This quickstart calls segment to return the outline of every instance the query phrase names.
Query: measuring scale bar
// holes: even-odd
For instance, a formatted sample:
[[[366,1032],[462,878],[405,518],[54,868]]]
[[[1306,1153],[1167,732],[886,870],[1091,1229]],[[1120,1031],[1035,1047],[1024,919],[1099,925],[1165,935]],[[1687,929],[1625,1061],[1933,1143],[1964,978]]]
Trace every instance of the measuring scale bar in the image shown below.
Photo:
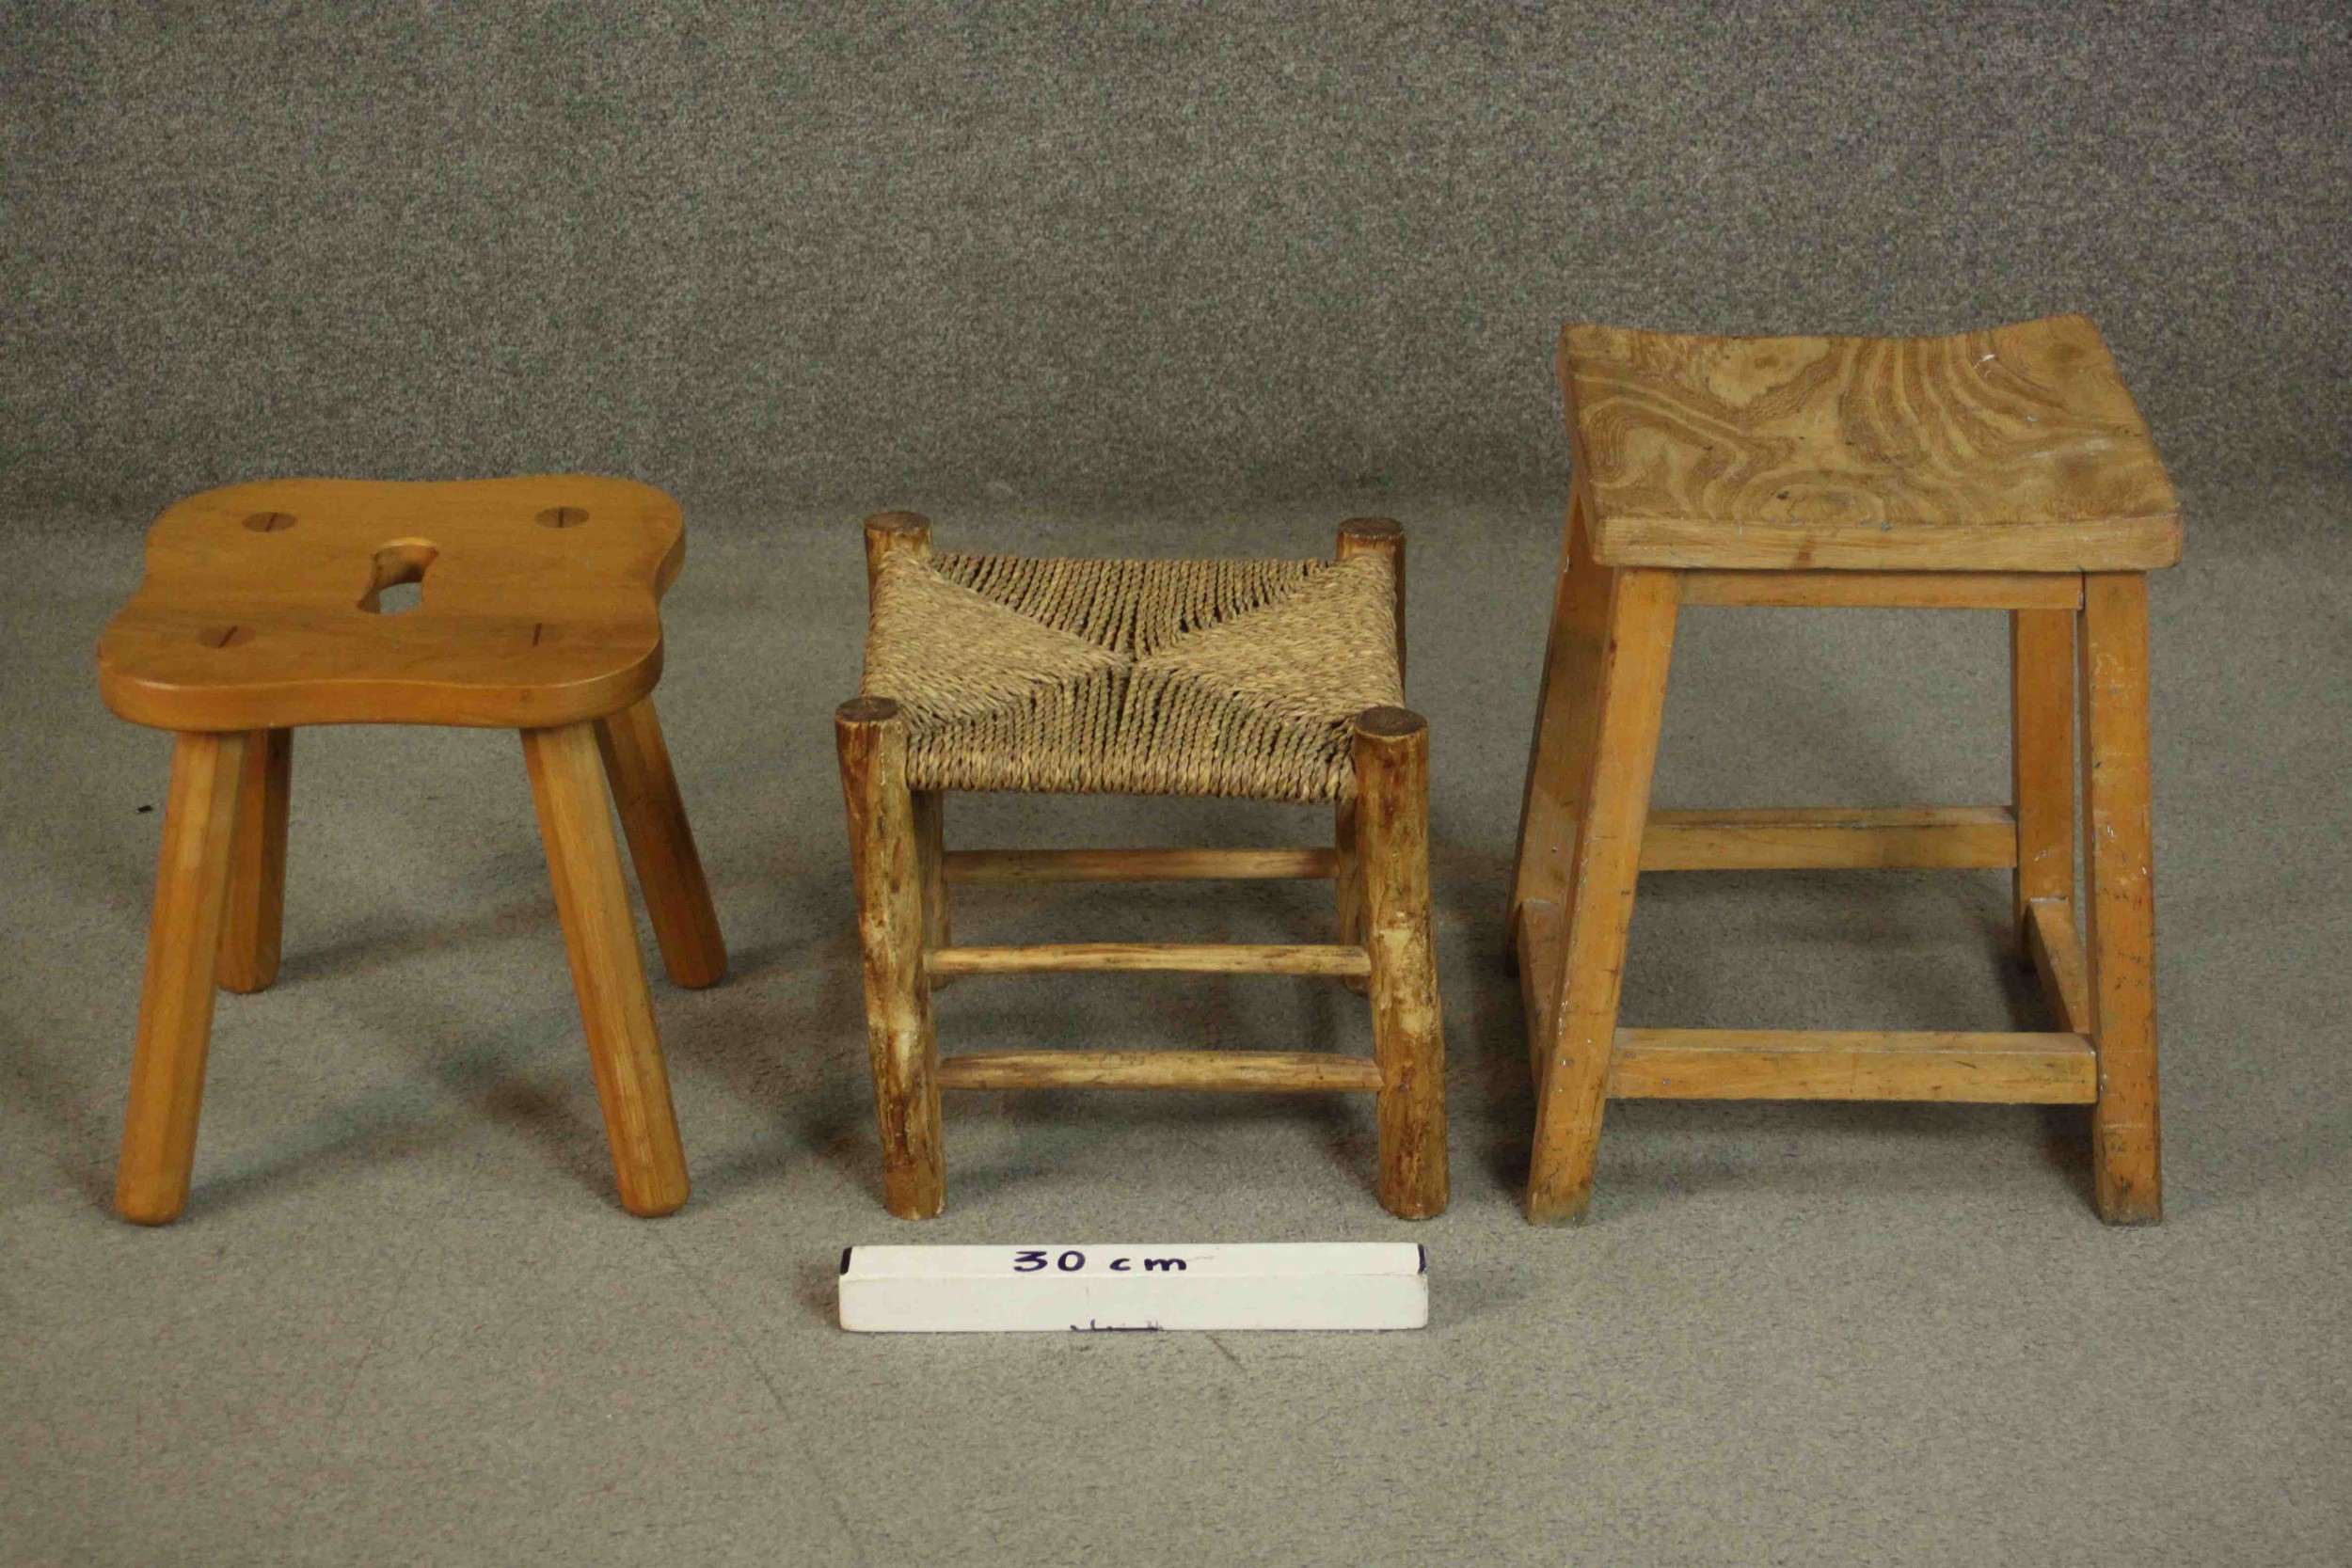
[[[842,1253],[838,1296],[840,1325],[854,1332],[1062,1332],[1166,1330],[1389,1330],[1424,1327],[1429,1320],[1426,1251],[1418,1243],[1090,1243],[1032,1246],[851,1246]]]

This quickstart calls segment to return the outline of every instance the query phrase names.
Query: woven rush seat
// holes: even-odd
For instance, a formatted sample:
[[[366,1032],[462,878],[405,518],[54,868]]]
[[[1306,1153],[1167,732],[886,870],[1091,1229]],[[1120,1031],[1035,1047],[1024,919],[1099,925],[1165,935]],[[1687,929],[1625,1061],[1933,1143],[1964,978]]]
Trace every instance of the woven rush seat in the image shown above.
[[[1385,552],[1339,560],[1072,560],[896,551],[877,563],[862,694],[895,699],[907,723],[909,783],[914,789],[1215,796],[1302,802],[1352,799],[1351,721],[1367,708],[1402,705],[1392,561]]]

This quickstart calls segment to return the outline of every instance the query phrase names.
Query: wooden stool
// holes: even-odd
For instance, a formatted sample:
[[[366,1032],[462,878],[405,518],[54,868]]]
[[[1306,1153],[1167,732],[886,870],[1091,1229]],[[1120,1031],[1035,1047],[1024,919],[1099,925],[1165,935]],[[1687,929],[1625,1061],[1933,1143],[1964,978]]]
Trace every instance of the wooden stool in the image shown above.
[[[119,717],[176,733],[117,1198],[126,1219],[165,1225],[182,1213],[189,1190],[215,982],[241,993],[266,989],[278,968],[293,726],[335,723],[414,723],[519,729],[624,1207],[643,1216],[669,1213],[688,1197],[689,1183],[598,766],[610,778],[670,977],[682,986],[708,986],[724,974],[724,949],[651,700],[663,656],[657,603],[683,562],[679,508],[658,489],[619,479],[554,475],[453,484],[284,480],[215,489],[175,503],[151,529],[142,586],[103,632],[97,654],[102,695]],[[421,589],[412,612],[385,613],[383,594],[406,583]]]
[[[1377,1094],[1381,1202],[1403,1218],[1432,1217],[1447,1206],[1442,1031],[1433,952],[1427,858],[1426,723],[1403,708],[1403,531],[1384,518],[1343,524],[1336,561],[1054,561],[930,553],[929,522],[897,512],[865,524],[872,609],[862,696],[835,715],[851,841],[887,1208],[903,1218],[933,1217],[945,1205],[939,1089],[1107,1088],[1252,1091],[1355,1090]],[[1375,1058],[1327,1053],[1045,1051],[937,1056],[930,990],[955,975],[1117,970],[1329,976],[1371,992]],[[950,945],[948,883],[1217,879],[1334,879],[1342,941],[1315,945]],[[1268,850],[946,851],[941,800],[949,790],[1200,795],[1335,803],[1335,846]]]
[[[1935,339],[1706,339],[1571,325],[1560,348],[1575,474],[1511,898],[1512,944],[1526,1006],[1538,1103],[1527,1206],[1530,1220],[1579,1220],[1587,1210],[1604,1098],[1915,1100],[2091,1104],[2096,1209],[2110,1223],[2156,1223],[2161,1211],[2153,951],[2145,572],[2179,559],[2178,502],[2139,416],[2093,324],[2074,315]],[[2014,803],[2008,806],[1649,812],[1648,800],[1677,607],[1684,604],[1999,609],[2011,614]],[[1628,1029],[1616,1027],[1628,927],[1640,870],[2014,866],[2016,919],[2060,1029],[2051,1034],[1915,1034]],[[2076,934],[2073,827],[2074,691],[2082,700],[2087,943]]]

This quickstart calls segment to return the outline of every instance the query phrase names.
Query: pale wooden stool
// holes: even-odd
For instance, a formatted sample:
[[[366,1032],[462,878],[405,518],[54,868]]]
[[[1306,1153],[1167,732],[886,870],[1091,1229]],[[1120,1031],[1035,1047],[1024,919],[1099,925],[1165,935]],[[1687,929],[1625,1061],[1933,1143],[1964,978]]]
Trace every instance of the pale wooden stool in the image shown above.
[[[211,490],[175,503],[151,528],[142,586],[104,631],[97,652],[101,693],[118,716],[176,734],[117,1196],[119,1212],[137,1223],[167,1224],[182,1213],[189,1190],[216,983],[241,993],[266,989],[278,970],[293,726],[342,723],[435,724],[519,729],[624,1207],[640,1215],[666,1214],[685,1201],[690,1186],[604,790],[609,776],[670,977],[681,986],[709,986],[724,974],[725,952],[650,696],[661,671],[662,641],[657,604],[683,562],[682,521],[675,500],[644,483],[586,475],[441,483],[282,480]],[[385,592],[417,583],[421,601],[407,613],[384,613]]]
[[[1532,1220],[1579,1220],[1588,1203],[1604,1098],[1820,1099],[2089,1103],[2097,1210],[2110,1223],[2154,1223],[2161,1217],[2149,788],[2146,571],[2177,562],[2182,530],[2176,496],[2094,325],[2071,315],[1959,336],[1912,340],[1681,337],[1576,325],[1564,331],[1558,358],[1575,458],[1572,496],[1521,825],[1509,928],[1528,1020],[1538,1104],[1526,1211]],[[1681,604],[1994,609],[2011,615],[2014,800],[2010,806],[1655,812],[1647,806],[1676,617]],[[2016,921],[2060,1028],[2050,1034],[1832,1033],[1617,1028],[1620,981],[1638,872],[1677,868],[2015,867]],[[2081,695],[2087,943],[2076,933],[2074,829],[2075,690]]]
[[[1343,524],[1334,562],[1074,561],[931,554],[927,519],[894,512],[866,521],[871,613],[862,697],[838,708],[836,725],[852,848],[886,1206],[901,1218],[933,1217],[946,1201],[940,1089],[1113,1088],[1246,1091],[1352,1090],[1376,1094],[1382,1204],[1404,1218],[1435,1216],[1448,1203],[1443,1050],[1427,871],[1427,725],[1403,701],[1403,531],[1384,518]],[[938,1055],[930,990],[955,975],[1150,971],[1327,976],[1370,993],[1375,1053],[1057,1050]],[[1324,944],[958,946],[949,942],[949,883],[1330,879],[1336,882],[1341,941]],[[948,790],[1190,795],[1334,803],[1336,844],[1326,849],[946,850],[941,801]]]

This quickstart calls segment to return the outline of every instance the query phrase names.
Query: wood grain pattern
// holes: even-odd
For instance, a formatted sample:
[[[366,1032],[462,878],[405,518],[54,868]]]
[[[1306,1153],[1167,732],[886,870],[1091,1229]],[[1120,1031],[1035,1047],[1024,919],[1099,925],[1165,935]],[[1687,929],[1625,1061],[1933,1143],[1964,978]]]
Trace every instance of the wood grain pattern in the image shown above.
[[[654,705],[648,698],[596,722],[595,732],[668,976],[680,987],[700,988],[714,984],[726,974],[727,953]]]
[[[1085,882],[1142,882],[1239,879],[1318,879],[1335,877],[1339,858],[1334,848],[1308,847],[1258,849],[1126,848],[1061,850],[949,850],[945,857],[946,880],[950,884]]]
[[[1947,337],[1899,339],[1837,337],[1708,338],[1576,325],[1564,330],[1558,356],[1578,476],[1591,494],[1594,558],[1613,566],[2053,572],[2140,570],[2172,564],[2181,550],[2180,507],[2142,420],[2095,326],[2083,316],[2062,316]]]
[[[1330,976],[1369,975],[1372,966],[1363,947],[1335,944],[1198,944],[1099,942],[1084,943],[949,947],[926,954],[929,972],[940,975],[1062,973],[1207,973]]]
[[[1381,1069],[1372,1059],[1326,1053],[1098,1052],[1041,1051],[967,1053],[941,1059],[936,1077],[941,1089],[1158,1089],[1224,1092],[1378,1091],[1382,1086]]]
[[[278,729],[248,733],[243,765],[227,907],[221,936],[218,982],[222,989],[238,993],[259,993],[273,983],[280,963],[291,783],[292,730]]]
[[[148,1226],[168,1224],[183,1212],[190,1186],[214,1008],[216,974],[247,735],[195,733],[176,738],[166,806],[136,1039],[118,1173],[116,1205],[122,1217]]]
[[[683,562],[683,529],[676,502],[652,487],[621,479],[575,475],[437,483],[324,480],[270,481],[205,491],[168,507],[150,531],[143,583],[102,635],[98,656],[101,692],[112,711],[132,721],[172,730],[248,730],[334,722],[396,722],[545,728],[614,713],[650,693],[660,673],[662,641],[657,603]],[[374,613],[388,561],[421,577],[421,603],[405,614]]]
[[[2154,992],[2154,950],[2146,578],[2138,574],[2102,574],[2088,578],[2078,653],[2082,724],[2088,998],[2101,1088],[2092,1117],[2093,1196],[2102,1218],[2112,1224],[2154,1224],[2162,1217],[2161,1154]]]
[[[1361,910],[1376,1061],[1381,1074],[1377,1114],[1380,1158],[1379,1194],[1384,1207],[1403,1219],[1429,1218],[1444,1212],[1450,1192],[1445,1090],[1445,1054],[1428,868],[1428,725],[1419,715],[1396,707],[1367,709],[1355,723],[1354,758],[1357,774]]]
[[[901,1218],[929,1218],[942,1212],[945,1200],[944,1151],[938,1094],[936,1041],[923,935],[922,881],[911,791],[906,782],[906,729],[896,702],[860,697],[836,709],[836,735],[849,822],[868,1026],[869,1051],[883,1162],[885,1207]]]
[[[1994,1103],[2090,1103],[2096,1097],[2096,1063],[2088,1038],[2076,1034],[1915,1032],[1766,1031],[1634,1028],[1616,1031],[1607,1089],[1612,1098],[1741,1099],[1951,1101]]]
[[[1531,1222],[1579,1222],[1587,1212],[1670,659],[1679,594],[1673,573],[1634,568],[1612,573],[1606,640],[1592,689],[1596,732],[1565,889],[1564,958],[1560,982],[1539,988],[1556,999],[1553,1015],[1531,1021],[1531,1029],[1545,1045],[1536,1080],[1536,1118],[1526,1210]]]
[[[521,739],[622,1203],[630,1212],[649,1218],[672,1212],[686,1201],[691,1188],[632,914],[624,883],[594,726],[585,722],[548,729],[525,729]]]
[[[1645,831],[1640,866],[1644,872],[1706,869],[1847,869],[2006,867],[2017,862],[2017,829],[2011,811],[2002,806],[1911,806],[1702,809],[1651,812]]]

